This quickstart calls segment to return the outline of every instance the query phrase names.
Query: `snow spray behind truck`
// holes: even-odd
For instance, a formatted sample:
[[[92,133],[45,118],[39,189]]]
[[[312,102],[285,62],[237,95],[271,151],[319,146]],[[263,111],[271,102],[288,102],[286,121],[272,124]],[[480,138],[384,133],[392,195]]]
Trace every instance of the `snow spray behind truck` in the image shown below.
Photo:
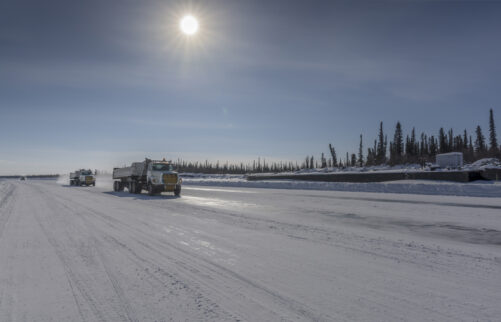
[[[91,186],[89,185],[95,186],[95,177],[90,169],[86,170],[87,169],[80,169],[70,173],[70,185],[73,186],[84,186],[82,185]]]
[[[123,191],[126,187],[130,193],[139,194],[143,189],[147,190],[149,195],[154,195],[163,192],[174,192],[175,196],[179,196],[181,192],[181,185],[182,181],[174,170],[172,162],[164,160],[160,161],[152,160],[146,158],[143,162],[133,162],[130,167],[114,168],[113,171],[113,177],[114,181],[113,186],[113,191]]]

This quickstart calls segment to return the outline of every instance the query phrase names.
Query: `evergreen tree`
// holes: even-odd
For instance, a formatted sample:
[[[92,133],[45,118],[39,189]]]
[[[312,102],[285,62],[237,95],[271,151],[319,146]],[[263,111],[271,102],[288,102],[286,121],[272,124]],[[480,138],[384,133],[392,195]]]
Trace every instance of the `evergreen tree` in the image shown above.
[[[403,146],[403,137],[401,123],[397,122],[394,135],[393,141],[392,145],[390,142],[390,162],[393,164],[398,164],[402,162]]]
[[[468,138],[467,131],[465,128],[463,135],[463,150],[467,150],[468,146]]]
[[[351,156],[351,166],[354,167],[357,165],[357,159],[356,154],[353,153]]]
[[[378,139],[376,153],[376,163],[379,164],[384,164],[386,161],[387,138],[384,134],[383,127],[383,123],[381,120],[380,125]]]
[[[448,131],[448,137],[447,135],[448,141],[448,145],[447,143],[448,148],[447,152],[450,152],[454,150],[453,132],[452,128]]]
[[[369,166],[373,166],[375,161],[374,154],[374,150],[370,148],[368,148],[367,154],[366,165]]]
[[[359,150],[358,155],[358,161],[357,159],[358,165],[359,167],[363,167],[363,161],[364,163],[363,156],[363,138],[361,133],[360,136]]]
[[[434,156],[438,153],[439,149],[437,139],[432,135],[429,139],[429,160],[433,159]]]
[[[331,154],[332,160],[332,166],[334,167],[338,167],[338,163],[335,149],[330,143],[329,145],[329,149]]]
[[[448,152],[447,141],[447,137],[443,128],[440,128],[439,133],[438,142],[439,140],[439,149],[440,153],[443,153]]]
[[[474,147],[472,141],[472,137],[470,134],[469,139],[468,154],[471,159],[469,160],[473,161],[474,159]]]
[[[415,128],[413,127],[411,134],[410,144],[411,146],[411,159],[414,160],[417,155],[416,143],[416,139]]]
[[[477,157],[483,157],[486,149],[485,148],[485,138],[482,133],[481,127],[479,126],[477,126],[476,131],[475,150],[476,154],[477,152]]]
[[[490,109],[489,124],[490,145],[490,152],[491,156],[495,157],[499,156],[499,146],[497,141],[497,137],[494,119],[493,115],[493,111],[494,110]]]

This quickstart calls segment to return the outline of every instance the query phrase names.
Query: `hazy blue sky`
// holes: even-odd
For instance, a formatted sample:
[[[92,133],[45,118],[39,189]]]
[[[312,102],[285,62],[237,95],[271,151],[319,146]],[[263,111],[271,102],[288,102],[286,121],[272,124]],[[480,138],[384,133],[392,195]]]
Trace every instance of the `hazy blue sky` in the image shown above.
[[[340,154],[356,151],[360,132],[365,136],[366,148],[375,137],[381,119],[390,137],[397,119],[407,132],[411,126],[434,135],[441,126],[472,131],[478,123],[487,131],[489,108],[494,108],[497,124],[501,124],[500,94],[501,90],[501,2],[406,1],[370,2],[344,1],[103,1],[1,0],[0,5],[0,174],[17,173],[61,172],[80,167],[107,169],[149,156],[201,160],[247,160],[259,157],[301,161],[305,155],[326,152],[328,143],[332,142]],[[190,12],[200,20],[200,33],[189,39],[179,33],[178,26],[180,16]]]

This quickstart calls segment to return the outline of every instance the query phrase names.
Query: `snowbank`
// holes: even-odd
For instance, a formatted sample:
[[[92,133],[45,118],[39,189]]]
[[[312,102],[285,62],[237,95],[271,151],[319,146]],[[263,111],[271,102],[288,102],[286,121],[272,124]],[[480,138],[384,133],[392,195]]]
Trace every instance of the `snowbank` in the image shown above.
[[[403,180],[378,183],[357,183],[301,181],[293,180],[247,181],[244,175],[230,175],[182,173],[183,185],[254,188],[287,189],[321,190],[332,191],[368,192],[432,195],[466,196],[479,197],[501,197],[501,183],[491,182],[457,183],[440,181],[410,180]],[[113,180],[110,174],[97,175],[96,182],[96,187],[112,190],[113,184]],[[62,185],[69,185],[69,179],[68,175],[61,175],[56,182]]]
[[[231,175],[233,176],[223,175],[197,176],[191,175],[187,177],[182,176],[184,185],[190,185],[257,188],[288,189],[321,190],[334,191],[368,192],[433,195],[469,196],[482,197],[501,197],[501,183],[489,182],[458,183],[439,181],[415,180],[403,180],[386,182],[368,183],[324,182],[312,181],[284,180],[279,180],[247,181],[244,176]]]

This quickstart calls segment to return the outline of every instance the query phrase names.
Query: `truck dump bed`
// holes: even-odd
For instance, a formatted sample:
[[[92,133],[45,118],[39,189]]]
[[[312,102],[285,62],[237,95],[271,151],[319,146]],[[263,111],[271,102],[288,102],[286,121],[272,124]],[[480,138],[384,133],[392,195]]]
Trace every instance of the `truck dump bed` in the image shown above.
[[[134,162],[130,167],[116,168],[113,171],[113,179],[118,179],[130,177],[138,177],[142,176],[146,174],[146,163],[144,162]]]

